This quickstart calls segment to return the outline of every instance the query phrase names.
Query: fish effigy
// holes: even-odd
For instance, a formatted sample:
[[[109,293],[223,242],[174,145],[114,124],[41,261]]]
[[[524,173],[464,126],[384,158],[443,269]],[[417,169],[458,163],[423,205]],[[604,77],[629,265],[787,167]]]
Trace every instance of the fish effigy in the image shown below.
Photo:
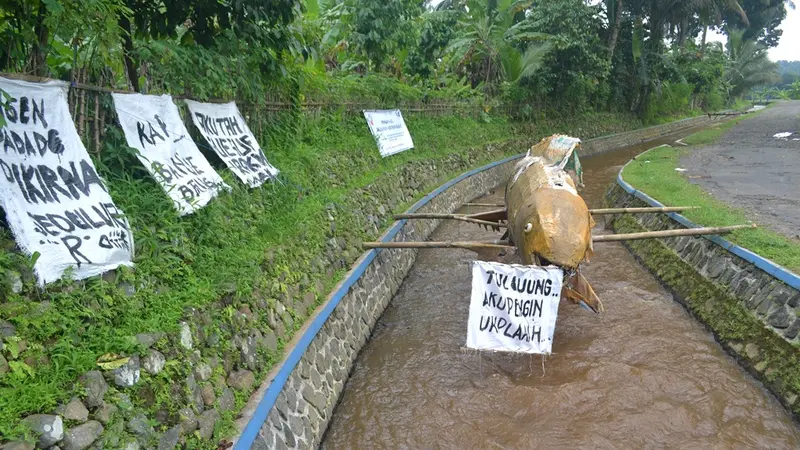
[[[509,242],[515,246],[523,264],[543,266],[554,265],[563,268],[565,275],[562,296],[596,313],[603,312],[602,302],[580,272],[580,265],[590,259],[593,253],[592,242],[592,229],[595,223],[586,204],[578,192],[576,178],[580,177],[579,164],[576,152],[581,140],[561,135],[554,135],[535,145],[515,167],[514,172],[506,187],[505,198]],[[578,169],[572,175],[565,170],[571,160]]]
[[[507,229],[500,241],[488,242],[371,242],[363,244],[365,248],[462,248],[474,251],[489,248],[514,249],[524,265],[535,266],[557,266],[563,270],[564,278],[561,296],[596,314],[605,311],[602,302],[581,272],[582,265],[590,261],[593,255],[593,242],[605,242],[678,236],[690,236],[726,233],[735,229],[754,227],[750,225],[658,231],[596,237],[591,234],[595,223],[593,214],[625,214],[677,212],[694,207],[617,208],[590,210],[577,190],[583,186],[582,169],[578,154],[580,139],[564,135],[552,135],[533,145],[515,166],[506,186],[504,208],[477,214],[396,214],[395,219],[451,219],[474,223],[494,230]]]

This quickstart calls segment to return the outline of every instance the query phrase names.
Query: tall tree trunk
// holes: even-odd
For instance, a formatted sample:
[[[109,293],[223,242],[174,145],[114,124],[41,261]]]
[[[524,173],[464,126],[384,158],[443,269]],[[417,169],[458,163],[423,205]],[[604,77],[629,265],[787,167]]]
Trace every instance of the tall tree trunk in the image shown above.
[[[684,17],[680,23],[679,30],[678,43],[681,48],[685,48],[687,40],[687,33],[689,25],[688,18]]]
[[[45,22],[47,12],[45,3],[42,0],[39,4],[36,23],[34,29],[36,36],[36,40],[33,47],[30,63],[33,75],[38,76],[47,76],[49,71],[46,62],[46,49],[48,46],[49,34],[49,30]]]
[[[609,38],[608,46],[609,50],[608,59],[610,62],[613,58],[619,35],[621,26],[622,4],[622,0],[612,0],[614,3],[614,8],[613,21],[612,25],[611,34]]]
[[[140,92],[140,89],[138,77],[138,67],[134,55],[135,50],[133,45],[131,24],[128,18],[122,15],[119,20],[119,24],[123,31],[123,49],[124,61],[127,75],[130,82],[131,86],[135,92]]]
[[[704,25],[702,36],[701,50],[700,55],[701,53],[701,57],[703,57],[705,52],[706,47],[707,33],[708,29],[708,25]]]

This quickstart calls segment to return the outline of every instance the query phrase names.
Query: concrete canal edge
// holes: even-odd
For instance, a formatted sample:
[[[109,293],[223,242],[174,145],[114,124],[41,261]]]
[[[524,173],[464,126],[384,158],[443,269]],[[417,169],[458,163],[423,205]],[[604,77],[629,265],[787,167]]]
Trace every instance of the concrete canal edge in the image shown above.
[[[635,241],[628,241],[624,243],[640,263],[656,276],[660,281],[689,312],[712,332],[719,343],[744,368],[763,383],[796,419],[800,419],[800,351],[800,276],[762,257],[717,236],[682,237]],[[694,228],[699,226],[677,213],[664,214],[620,215],[606,217],[606,224],[619,233],[625,233],[671,229]],[[607,192],[603,203],[609,207],[665,206],[624,181],[624,166],[615,182]]]
[[[361,256],[350,271],[287,346],[285,359],[271,371],[262,385],[253,395],[237,421],[237,425],[241,432],[232,443],[235,450],[251,449],[316,448],[320,443],[356,358],[371,334],[374,326],[415,261],[417,250],[370,250]],[[436,189],[411,207],[407,212],[452,213],[465,203],[505,183],[519,154],[465,173]],[[655,139],[716,120],[707,116],[700,116],[670,123],[588,140],[583,145],[582,155],[587,156]],[[438,226],[439,220],[422,220],[410,222],[403,220],[397,222],[381,237],[381,241],[425,240]]]
[[[620,148],[635,145],[653,140],[690,128],[714,122],[725,120],[720,117],[703,115],[640,129],[628,132],[619,133],[600,137],[586,141],[582,144],[581,149],[580,156],[584,157],[603,153]]]

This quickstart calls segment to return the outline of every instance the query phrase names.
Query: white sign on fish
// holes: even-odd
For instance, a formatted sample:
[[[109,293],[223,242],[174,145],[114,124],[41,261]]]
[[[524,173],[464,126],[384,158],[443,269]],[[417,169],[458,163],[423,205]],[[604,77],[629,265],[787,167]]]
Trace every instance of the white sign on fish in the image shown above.
[[[28,255],[40,254],[34,265],[34,272],[40,285],[56,281],[71,269],[73,279],[84,279],[123,266],[132,266],[134,243],[128,220],[109,195],[105,181],[101,179],[78,134],[70,113],[67,101],[68,83],[60,81],[37,83],[0,78],[0,90],[8,94],[8,98],[2,97],[0,113],[5,123],[0,129],[0,202],[10,227],[21,250]]]
[[[563,277],[563,271],[556,267],[540,267],[502,264],[492,262],[474,261],[472,269],[472,290],[468,324],[466,347],[481,350],[547,354],[552,353],[552,345],[561,293]]]
[[[376,140],[381,156],[385,157],[413,148],[414,146],[412,139],[404,121],[400,111],[396,109],[394,110],[366,110],[363,112],[368,124],[370,130]]]

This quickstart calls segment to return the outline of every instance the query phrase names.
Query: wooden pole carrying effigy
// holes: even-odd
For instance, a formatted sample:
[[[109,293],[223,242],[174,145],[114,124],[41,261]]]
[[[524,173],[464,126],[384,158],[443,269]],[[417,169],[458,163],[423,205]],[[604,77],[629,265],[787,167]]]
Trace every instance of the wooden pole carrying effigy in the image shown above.
[[[686,236],[711,235],[728,233],[737,229],[752,228],[756,228],[755,224],[750,225],[739,225],[720,227],[708,227],[655,231],[624,234],[617,234],[593,236],[591,240],[595,243],[600,242],[612,242],[632,240],[637,240],[655,238],[662,238]]]
[[[589,209],[589,212],[594,215],[619,214],[651,213],[657,213],[680,212],[685,210],[698,209],[700,208],[696,206],[683,206],[679,207],[646,207],[624,208]]]
[[[429,242],[363,242],[362,247],[370,249],[376,248],[393,249],[435,248],[458,248],[474,250],[477,249],[503,249],[514,248],[507,241],[465,242],[450,241],[448,242],[439,242],[431,241]]]
[[[456,214],[427,214],[423,213],[421,214],[397,214],[393,216],[396,219],[449,219],[456,220],[483,225],[499,228],[506,228],[506,225],[494,222],[471,218],[464,215]]]
[[[617,234],[594,236],[592,238],[593,243],[606,242],[612,242],[658,238],[723,234],[739,229],[750,228],[756,228],[755,224],[750,225],[739,225],[719,227],[707,227],[686,229],[666,230],[624,234]],[[462,248],[466,249],[497,248],[504,249],[513,247],[508,241],[485,241],[467,242],[445,241],[438,242],[431,241],[429,242],[363,242],[362,247],[371,249],[376,248],[401,249],[424,248]]]
[[[622,214],[655,213],[660,213],[681,212],[686,210],[699,209],[697,206],[680,206],[678,207],[645,207],[621,208],[589,209],[590,214],[597,215]],[[472,219],[467,218],[465,214],[401,214],[393,216],[397,219],[449,219],[460,220],[468,222],[479,223]],[[481,203],[466,203],[465,206],[494,207],[505,206],[501,204]]]

